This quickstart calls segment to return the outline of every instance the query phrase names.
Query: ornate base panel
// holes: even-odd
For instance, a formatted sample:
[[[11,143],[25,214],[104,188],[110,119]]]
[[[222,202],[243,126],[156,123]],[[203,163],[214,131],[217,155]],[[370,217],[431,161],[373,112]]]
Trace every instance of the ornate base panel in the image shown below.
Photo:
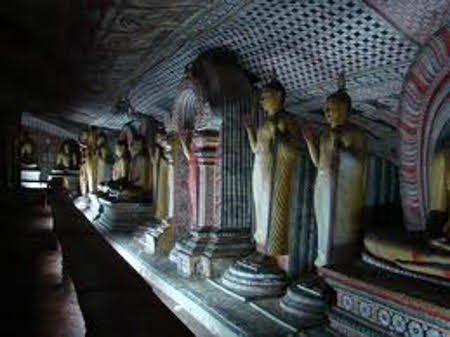
[[[196,232],[192,232],[190,237],[186,239],[176,243],[175,247],[170,254],[170,260],[176,264],[180,274],[190,277],[217,277],[236,259],[249,253],[251,250],[249,235],[247,232],[234,232],[220,233],[205,231],[200,231]]]
[[[386,289],[384,293],[376,284],[372,284],[358,280],[349,280],[336,273],[325,271],[327,282],[335,289],[337,298],[336,306],[332,310],[329,317],[331,326],[345,336],[369,336],[436,337],[450,337],[450,317],[446,317],[446,309],[434,311],[429,308],[438,308],[432,303],[426,303],[422,300],[408,298],[406,293],[395,293]]]

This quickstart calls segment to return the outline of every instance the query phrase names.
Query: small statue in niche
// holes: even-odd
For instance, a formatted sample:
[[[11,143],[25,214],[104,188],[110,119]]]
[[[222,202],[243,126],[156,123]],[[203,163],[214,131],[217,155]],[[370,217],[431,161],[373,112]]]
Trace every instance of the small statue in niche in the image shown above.
[[[436,239],[416,240],[411,240],[406,234],[395,236],[372,232],[367,234],[364,241],[364,245],[368,252],[374,256],[393,263],[405,269],[413,271],[418,273],[450,279],[450,218],[444,221],[441,232],[437,234],[442,237]],[[438,212],[448,217],[450,214],[450,143],[441,148],[435,152],[432,160],[430,174],[430,187],[429,191],[430,207],[430,212]]]
[[[318,170],[314,190],[314,206],[318,232],[318,252],[315,265],[319,267],[330,264],[347,262],[352,255],[359,252],[358,244],[361,237],[362,224],[361,219],[365,191],[367,143],[364,133],[349,123],[348,118],[351,107],[351,98],[342,87],[335,93],[328,97],[325,104],[325,116],[328,126],[321,134],[320,139],[316,141],[310,129],[306,126],[303,131],[312,161]]]
[[[71,169],[75,170],[78,169],[78,154],[73,143],[68,140],[63,141],[58,150],[56,157],[56,168],[63,170]]]
[[[256,226],[254,236],[258,252],[274,257],[286,255],[288,251],[288,232],[290,220],[291,204],[293,188],[293,176],[296,160],[298,156],[299,144],[302,140],[298,137],[300,128],[297,120],[290,114],[284,110],[285,90],[279,82],[274,81],[264,87],[261,94],[261,105],[268,115],[266,119],[256,132],[250,122],[250,117],[246,116],[244,121],[252,151],[255,155],[252,180],[253,186],[253,196],[256,213]]]
[[[97,138],[97,180],[99,184],[103,184],[110,180],[110,176],[109,172],[110,167],[109,163],[110,153],[109,149],[106,135],[104,132],[100,132]]]
[[[35,143],[30,137],[28,133],[24,131],[23,130],[22,137],[20,144],[20,158],[21,166],[24,168],[35,168],[37,167],[37,163],[35,151],[36,148]]]
[[[131,183],[137,186],[142,187],[145,192],[150,193],[152,185],[151,186],[152,182],[150,168],[150,161],[148,157],[145,152],[144,143],[143,137],[135,137],[131,144],[131,152],[132,160],[131,158],[129,177]]]

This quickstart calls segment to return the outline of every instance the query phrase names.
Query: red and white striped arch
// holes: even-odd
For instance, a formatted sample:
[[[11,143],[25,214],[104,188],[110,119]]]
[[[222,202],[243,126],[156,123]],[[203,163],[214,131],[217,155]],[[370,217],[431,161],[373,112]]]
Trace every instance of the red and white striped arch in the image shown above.
[[[399,109],[400,155],[400,185],[405,222],[406,227],[411,231],[425,229],[428,199],[428,169],[430,157],[433,152],[439,132],[450,117],[450,27],[444,27],[439,30],[422,48],[415,62],[410,68],[405,80]]]

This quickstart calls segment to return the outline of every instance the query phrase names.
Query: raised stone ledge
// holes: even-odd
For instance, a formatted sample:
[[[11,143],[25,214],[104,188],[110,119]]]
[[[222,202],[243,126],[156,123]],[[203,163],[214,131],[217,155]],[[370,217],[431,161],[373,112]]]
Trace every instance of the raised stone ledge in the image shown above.
[[[243,298],[218,286],[217,279],[194,279],[182,277],[178,274],[176,265],[170,261],[167,255],[156,254],[152,255],[147,252],[145,246],[136,236],[129,233],[111,231],[101,225],[94,222],[93,226],[106,240],[145,280],[148,284],[180,306],[188,312],[210,332],[212,336],[268,336],[272,337],[281,336],[310,336],[327,337],[336,336],[323,324],[318,326],[309,321],[300,320],[283,312],[279,305],[280,298],[253,300]],[[175,305],[171,310],[177,310]]]

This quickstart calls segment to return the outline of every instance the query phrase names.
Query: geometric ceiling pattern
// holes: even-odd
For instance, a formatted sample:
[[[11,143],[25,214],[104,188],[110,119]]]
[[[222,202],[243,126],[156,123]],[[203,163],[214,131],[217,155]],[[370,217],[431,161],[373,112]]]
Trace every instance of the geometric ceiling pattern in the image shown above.
[[[287,88],[287,106],[290,111],[320,122],[320,110],[326,95],[335,90],[337,76],[342,72],[346,74],[347,87],[359,115],[352,117],[356,122],[371,128],[376,137],[388,138],[394,133],[397,122],[396,111],[404,76],[423,42],[448,20],[450,0],[423,0],[419,1],[399,0],[314,0],[306,1],[284,0],[224,0],[220,1],[178,0],[168,2],[163,0],[125,0],[105,1],[102,8],[95,7],[91,14],[95,29],[89,69],[86,73],[86,94],[67,109],[66,117],[76,121],[118,128],[127,120],[127,115],[114,114],[114,104],[120,97],[127,97],[136,110],[162,120],[172,107],[177,88],[186,66],[203,52],[221,47],[235,54],[241,66],[255,76],[258,86],[276,76]]]

